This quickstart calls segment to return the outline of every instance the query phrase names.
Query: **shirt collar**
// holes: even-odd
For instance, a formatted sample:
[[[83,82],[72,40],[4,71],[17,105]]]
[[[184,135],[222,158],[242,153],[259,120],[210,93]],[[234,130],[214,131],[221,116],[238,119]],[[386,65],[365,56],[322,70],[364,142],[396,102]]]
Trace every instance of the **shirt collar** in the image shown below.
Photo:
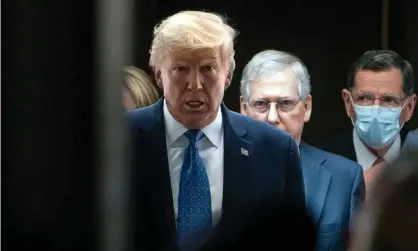
[[[184,125],[179,122],[172,116],[167,107],[166,101],[164,98],[164,104],[163,108],[165,124],[165,128],[167,139],[167,144],[170,146],[182,136],[188,129]],[[221,109],[219,107],[218,111],[217,116],[215,120],[202,129],[201,129],[208,140],[217,148],[220,146],[221,140],[223,136],[222,115]]]
[[[367,147],[367,146],[360,140],[354,128],[353,133],[353,138],[354,146],[358,162],[364,169],[367,169],[371,167],[377,159],[377,158]],[[399,156],[400,151],[401,147],[401,141],[400,136],[398,133],[394,142],[387,152],[383,157],[388,162],[392,161]]]

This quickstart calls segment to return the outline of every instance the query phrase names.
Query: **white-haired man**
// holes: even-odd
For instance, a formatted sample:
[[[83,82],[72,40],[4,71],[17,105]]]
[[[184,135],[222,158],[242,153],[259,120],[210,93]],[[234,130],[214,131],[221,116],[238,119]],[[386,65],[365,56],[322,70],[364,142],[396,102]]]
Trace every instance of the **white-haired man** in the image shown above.
[[[172,250],[177,246],[182,250],[197,250],[204,246],[210,233],[236,220],[242,211],[268,199],[290,201],[296,206],[305,207],[305,202],[301,170],[296,144],[290,135],[267,125],[228,110],[222,103],[225,89],[230,85],[234,66],[234,51],[233,44],[236,33],[219,15],[206,12],[192,11],[182,11],[165,19],[155,28],[151,51],[150,64],[154,70],[157,85],[163,89],[164,97],[154,105],[127,113],[132,128],[133,158],[136,198],[133,211],[137,221],[135,236],[142,250]]]
[[[355,211],[364,200],[364,181],[362,169],[358,164],[343,157],[326,152],[309,145],[301,140],[304,124],[310,120],[312,108],[312,100],[309,74],[304,64],[295,56],[285,52],[270,50],[266,50],[255,55],[244,69],[240,87],[241,95],[240,101],[241,105],[241,113],[265,122],[290,133],[294,138],[299,146],[303,173],[305,182],[305,188],[308,211],[316,224],[318,230],[317,251],[334,250],[346,250],[345,237]]]

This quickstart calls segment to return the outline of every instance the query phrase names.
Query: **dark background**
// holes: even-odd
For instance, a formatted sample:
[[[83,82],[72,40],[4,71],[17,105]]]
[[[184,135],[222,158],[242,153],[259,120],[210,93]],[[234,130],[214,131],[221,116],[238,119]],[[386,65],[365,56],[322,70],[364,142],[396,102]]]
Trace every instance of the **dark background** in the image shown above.
[[[102,86],[95,81],[97,70],[95,62],[98,24],[95,17],[96,5],[101,2],[64,0],[58,1],[46,0],[32,1],[16,0],[3,3],[2,28],[3,75],[2,84],[2,220],[2,249],[7,250],[22,250],[40,248],[44,250],[94,250],[97,246],[94,238],[97,234],[97,176],[102,171],[97,162],[99,144],[95,135],[100,125],[97,121],[97,94]],[[240,33],[236,46],[236,58],[237,66],[233,85],[226,93],[225,104],[237,112],[239,99],[238,88],[242,69],[255,53],[268,48],[290,51],[300,56],[307,66],[312,78],[314,109],[312,120],[306,128],[304,137],[313,144],[344,130],[350,130],[351,125],[344,113],[340,91],[345,85],[348,68],[358,56],[367,50],[381,47],[382,2],[377,0],[327,1],[295,0],[279,1],[275,0],[239,1],[201,1],[147,0],[136,3],[135,52],[135,60],[129,63],[147,70],[152,27],[163,17],[182,9],[203,9],[225,13],[232,19]],[[389,48],[398,52],[418,70],[418,60],[417,1],[411,0],[390,1],[389,22]],[[412,121],[406,125],[405,129],[417,128],[417,114]]]
[[[305,63],[311,76],[313,103],[313,114],[310,121],[304,129],[304,139],[314,144],[320,144],[321,140],[331,137],[345,130],[351,130],[352,124],[345,114],[341,93],[346,84],[348,70],[355,60],[367,50],[376,49],[382,49],[382,14],[383,0],[326,1],[290,0],[285,1],[261,0],[229,4],[224,0],[202,1],[180,0],[175,1],[161,0],[142,6],[138,6],[149,10],[146,14],[137,16],[141,26],[137,31],[136,56],[135,65],[150,72],[148,64],[150,46],[152,37],[143,34],[152,34],[153,26],[163,18],[182,10],[188,9],[195,10],[207,10],[226,14],[236,29],[240,32],[236,44],[236,67],[233,83],[226,93],[224,101],[229,108],[235,111],[239,111],[239,84],[243,68],[256,53],[266,49],[272,49],[288,51],[298,55]],[[416,11],[418,10],[417,1],[403,0],[389,1],[388,48],[398,52],[418,70],[418,32]],[[404,126],[406,130],[418,127],[418,118],[416,114],[412,120]]]

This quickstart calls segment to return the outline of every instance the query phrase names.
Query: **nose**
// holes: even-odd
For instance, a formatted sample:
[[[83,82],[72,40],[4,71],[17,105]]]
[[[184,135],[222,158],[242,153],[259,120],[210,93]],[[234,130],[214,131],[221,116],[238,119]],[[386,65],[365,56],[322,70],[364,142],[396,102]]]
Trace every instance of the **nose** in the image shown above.
[[[270,106],[270,108],[268,112],[268,123],[274,125],[278,123],[279,121],[278,112],[276,108],[276,104],[275,103],[271,103]]]
[[[373,105],[380,105],[380,97],[375,97],[373,100]]]
[[[198,70],[192,70],[189,75],[188,82],[188,89],[192,91],[198,91],[202,89],[202,78],[200,75],[200,71]]]

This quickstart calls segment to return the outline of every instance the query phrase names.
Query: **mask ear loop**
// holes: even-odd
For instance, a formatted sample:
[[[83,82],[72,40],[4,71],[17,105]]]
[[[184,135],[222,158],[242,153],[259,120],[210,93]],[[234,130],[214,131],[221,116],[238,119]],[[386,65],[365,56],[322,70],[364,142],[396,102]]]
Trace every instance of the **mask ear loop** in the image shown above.
[[[350,99],[352,106],[353,104],[353,110],[355,106],[353,99],[352,98],[351,92],[350,94]],[[350,116],[350,120],[351,120],[353,126],[355,126],[355,124],[352,116]]]
[[[409,96],[406,101],[403,105],[401,109],[401,113],[402,111],[405,107],[409,100]],[[402,129],[405,124],[405,121],[400,127],[400,131]]]

